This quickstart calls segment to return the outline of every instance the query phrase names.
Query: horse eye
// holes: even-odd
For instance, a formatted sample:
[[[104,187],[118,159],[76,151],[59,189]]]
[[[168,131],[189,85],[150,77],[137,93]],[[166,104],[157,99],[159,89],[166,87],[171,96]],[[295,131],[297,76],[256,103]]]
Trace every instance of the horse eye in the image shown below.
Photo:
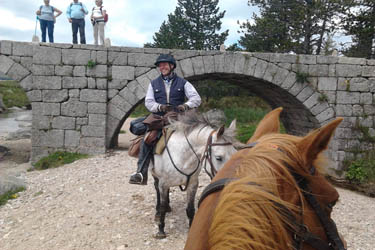
[[[222,157],[220,156],[215,156],[216,160],[218,161],[222,161]]]

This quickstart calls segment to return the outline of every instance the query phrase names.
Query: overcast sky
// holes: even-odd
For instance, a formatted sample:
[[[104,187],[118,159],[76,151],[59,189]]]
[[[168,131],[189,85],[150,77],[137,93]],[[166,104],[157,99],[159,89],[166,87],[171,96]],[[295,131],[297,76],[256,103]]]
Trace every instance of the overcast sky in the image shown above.
[[[103,5],[108,10],[109,20],[106,27],[106,37],[110,38],[113,45],[119,46],[142,47],[144,43],[153,41],[152,37],[159,29],[162,22],[167,19],[168,14],[174,12],[178,0],[104,0]],[[3,19],[0,23],[0,40],[31,41],[34,34],[36,23],[36,17],[35,13],[43,3],[43,0],[0,0],[0,15]],[[240,35],[236,32],[239,30],[238,19],[241,23],[247,19],[251,19],[254,8],[247,5],[247,0],[219,0],[220,11],[226,10],[225,16],[222,20],[222,30],[229,29],[229,35],[225,43],[228,46],[238,41]],[[57,22],[55,26],[55,42],[62,43],[71,43],[71,27],[66,17],[66,9],[72,1],[58,0],[51,0],[49,4],[64,12],[61,16],[57,18]],[[86,40],[88,44],[93,44],[92,27],[88,17],[86,16]],[[95,0],[82,0],[81,2],[85,4],[90,13],[95,4]],[[40,30],[38,22],[37,34],[40,38]]]

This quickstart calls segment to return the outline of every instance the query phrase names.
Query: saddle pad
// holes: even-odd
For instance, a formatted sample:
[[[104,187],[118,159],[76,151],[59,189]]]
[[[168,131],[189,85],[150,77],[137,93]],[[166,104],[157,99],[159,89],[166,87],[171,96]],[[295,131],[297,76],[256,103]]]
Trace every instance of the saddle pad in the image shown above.
[[[172,134],[173,134],[174,130],[173,130],[169,128],[165,130],[164,129],[162,135],[158,141],[155,147],[155,154],[161,155],[163,152],[165,148],[165,135],[167,143],[169,139]]]

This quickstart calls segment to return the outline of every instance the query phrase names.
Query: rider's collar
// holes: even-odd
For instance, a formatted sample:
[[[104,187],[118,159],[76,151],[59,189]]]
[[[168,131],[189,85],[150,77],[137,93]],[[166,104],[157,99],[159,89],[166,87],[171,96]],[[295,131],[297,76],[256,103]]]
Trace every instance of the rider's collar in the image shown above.
[[[169,75],[165,76],[161,75],[161,76],[163,80],[164,81],[168,83],[170,83],[175,77],[175,73],[172,71]]]

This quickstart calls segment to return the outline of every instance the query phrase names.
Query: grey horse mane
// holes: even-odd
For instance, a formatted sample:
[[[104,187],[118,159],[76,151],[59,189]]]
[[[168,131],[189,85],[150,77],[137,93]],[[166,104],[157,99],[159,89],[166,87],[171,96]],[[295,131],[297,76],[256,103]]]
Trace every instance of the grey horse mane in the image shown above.
[[[191,110],[183,114],[178,116],[177,120],[170,120],[170,127],[175,130],[184,132],[187,135],[199,127],[200,131],[206,127],[210,127],[216,130],[220,128],[225,122],[226,118],[224,112],[220,110],[213,109],[203,113],[200,113],[195,110]],[[223,139],[228,142],[234,142],[236,137],[235,131],[226,128],[223,135]]]

